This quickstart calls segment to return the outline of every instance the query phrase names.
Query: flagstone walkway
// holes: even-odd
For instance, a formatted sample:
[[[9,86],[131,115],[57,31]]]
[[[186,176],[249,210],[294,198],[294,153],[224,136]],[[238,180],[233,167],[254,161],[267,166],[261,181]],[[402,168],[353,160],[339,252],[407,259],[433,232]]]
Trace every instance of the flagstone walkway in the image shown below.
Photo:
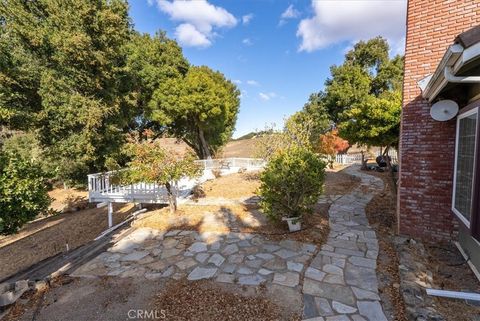
[[[380,302],[376,272],[376,262],[379,249],[375,231],[369,226],[365,211],[366,206],[376,193],[383,190],[383,181],[379,178],[360,172],[357,167],[348,167],[346,172],[361,179],[360,185],[350,193],[336,200],[331,206],[329,210],[330,233],[327,241],[315,257],[306,271],[303,283],[304,307],[304,319],[311,321],[364,321],[387,321]]]
[[[311,321],[386,321],[380,302],[376,274],[376,260],[378,252],[378,244],[375,233],[369,226],[365,213],[365,207],[375,194],[384,189],[382,179],[359,172],[358,167],[349,167],[346,172],[361,179],[360,185],[347,195],[323,197],[319,202],[333,202],[329,211],[331,230],[326,244],[320,249],[315,245],[288,240],[271,241],[258,234],[232,232],[221,234],[182,230],[175,230],[165,233],[154,229],[142,228],[121,239],[112,247],[75,271],[72,276],[91,276],[137,277],[149,280],[165,278],[181,279],[185,277],[189,280],[211,279],[217,282],[253,286],[264,284],[268,288],[285,293],[293,301],[298,302],[298,308],[303,294],[303,319]]]

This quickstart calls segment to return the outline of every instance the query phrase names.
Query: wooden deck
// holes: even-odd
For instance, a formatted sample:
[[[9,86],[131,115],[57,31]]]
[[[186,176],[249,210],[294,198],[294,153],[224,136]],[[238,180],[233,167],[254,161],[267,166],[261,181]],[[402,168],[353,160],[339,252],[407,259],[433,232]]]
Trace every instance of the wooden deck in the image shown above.
[[[145,203],[168,204],[166,188],[162,185],[150,183],[140,183],[128,185],[122,185],[113,183],[111,179],[113,172],[105,172],[88,175],[88,194],[90,202],[101,203],[105,202],[110,203]],[[203,167],[203,172],[201,177],[195,179],[191,179],[186,177],[173,184],[176,188],[177,197],[180,203],[190,195],[192,190],[195,186],[215,177],[212,171],[217,170],[223,175],[238,172],[241,168],[248,171],[261,169],[265,165],[265,161],[261,159],[245,158],[226,158],[223,159],[199,160],[195,161]]]

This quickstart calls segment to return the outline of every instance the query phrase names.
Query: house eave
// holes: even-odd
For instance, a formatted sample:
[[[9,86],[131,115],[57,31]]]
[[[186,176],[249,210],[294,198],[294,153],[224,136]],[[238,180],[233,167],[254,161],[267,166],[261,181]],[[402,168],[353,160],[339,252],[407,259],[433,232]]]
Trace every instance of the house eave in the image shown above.
[[[480,83],[480,78],[476,77],[462,76],[464,77],[457,76],[457,73],[468,63],[476,59],[480,58],[480,42],[465,49],[461,44],[453,44],[448,48],[438,66],[433,74],[428,76],[418,83],[422,91],[422,96],[430,102],[436,99],[445,87],[450,83]]]

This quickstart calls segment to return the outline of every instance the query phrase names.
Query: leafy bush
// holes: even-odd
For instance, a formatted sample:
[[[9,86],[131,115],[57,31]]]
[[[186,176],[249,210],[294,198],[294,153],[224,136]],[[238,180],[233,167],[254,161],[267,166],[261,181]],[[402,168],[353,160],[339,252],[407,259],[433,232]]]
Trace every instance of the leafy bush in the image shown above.
[[[271,158],[260,178],[261,182],[260,191],[262,209],[270,218],[277,221],[284,217],[301,217],[305,214],[311,213],[322,192],[325,175],[325,164],[319,157],[309,150],[300,148],[291,148],[280,151]]]
[[[47,193],[45,182],[41,168],[32,162],[15,157],[10,154],[5,154],[0,157],[0,234],[5,235],[14,233],[27,222],[33,219],[40,214],[46,212],[51,201]]]

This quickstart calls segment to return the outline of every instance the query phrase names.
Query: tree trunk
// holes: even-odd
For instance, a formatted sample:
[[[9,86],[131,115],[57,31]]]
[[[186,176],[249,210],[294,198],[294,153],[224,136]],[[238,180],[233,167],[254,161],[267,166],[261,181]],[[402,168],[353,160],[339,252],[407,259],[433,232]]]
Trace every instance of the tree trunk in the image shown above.
[[[207,159],[211,158],[211,156],[208,144],[205,139],[203,131],[201,128],[198,128],[198,133],[200,145],[200,147],[202,151],[202,157],[203,159]]]
[[[177,210],[177,201],[176,196],[173,192],[170,182],[166,182],[165,184],[167,191],[169,203],[169,208],[171,213],[175,213]]]
[[[363,151],[361,151],[362,158],[361,163],[362,163],[361,168],[361,170],[367,170],[367,165],[368,159],[365,159],[365,156]]]

